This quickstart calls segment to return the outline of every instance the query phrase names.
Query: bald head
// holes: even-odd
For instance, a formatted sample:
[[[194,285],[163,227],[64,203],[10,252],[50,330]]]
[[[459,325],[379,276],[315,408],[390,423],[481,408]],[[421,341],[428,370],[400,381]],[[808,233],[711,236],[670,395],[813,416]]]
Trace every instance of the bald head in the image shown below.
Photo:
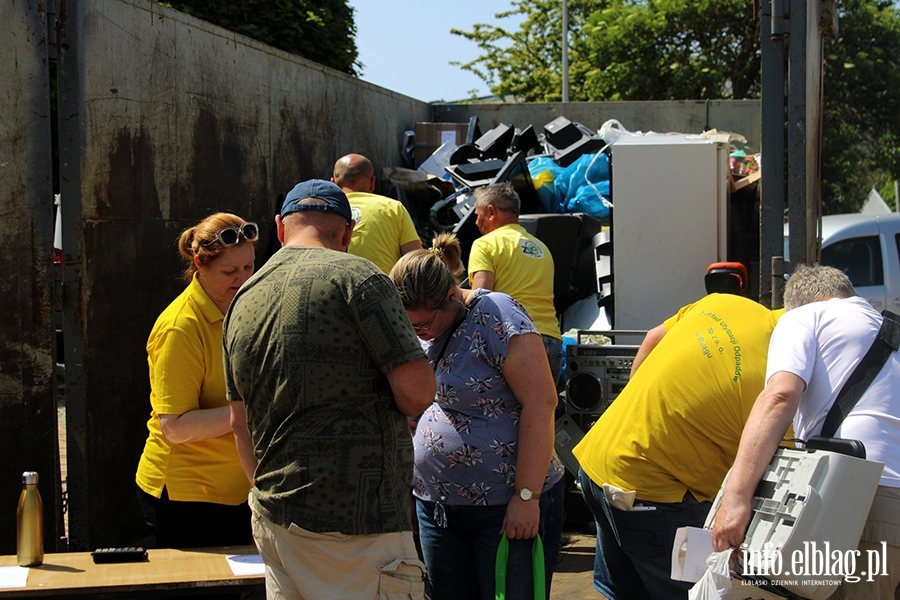
[[[334,167],[332,181],[346,192],[365,192],[370,193],[374,191],[375,178],[373,164],[365,157],[358,154],[348,154],[337,161]]]

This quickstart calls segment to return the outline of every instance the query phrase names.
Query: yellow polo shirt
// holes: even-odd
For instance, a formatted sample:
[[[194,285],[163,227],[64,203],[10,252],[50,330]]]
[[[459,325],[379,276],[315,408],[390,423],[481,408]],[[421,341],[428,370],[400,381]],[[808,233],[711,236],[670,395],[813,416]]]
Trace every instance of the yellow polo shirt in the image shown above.
[[[641,365],[631,380],[572,452],[595,484],[608,483],[627,491],[636,491],[637,499],[665,503],[681,502],[687,490],[699,501],[713,500],[735,458],[742,431],[756,398],[764,387],[768,344],[776,322],[784,311],[771,311],[754,301],[731,294],[712,294],[682,309],[664,323],[666,334]]]
[[[232,432],[204,441],[172,445],[163,437],[158,418],[158,414],[183,414],[191,410],[228,406],[225,389],[222,336],[223,314],[202,288],[196,274],[191,283],[159,316],[152,330],[147,345],[151,392],[150,396],[151,416],[147,424],[149,432],[136,474],[136,481],[139,487],[150,495],[160,498],[164,485],[171,500],[203,502],[237,505],[247,500],[250,485],[242,468]]]
[[[400,256],[400,246],[419,239],[418,234],[407,210],[400,202],[384,196],[361,192],[352,192],[347,194],[353,216],[356,223],[348,249],[349,253],[370,260],[387,275]]]
[[[553,302],[554,264],[552,256],[544,243],[527,233],[521,225],[511,224],[502,226],[475,240],[472,245],[467,269],[471,280],[477,271],[488,271],[494,274],[494,291],[501,292],[513,297],[525,307],[541,335],[562,339]]]

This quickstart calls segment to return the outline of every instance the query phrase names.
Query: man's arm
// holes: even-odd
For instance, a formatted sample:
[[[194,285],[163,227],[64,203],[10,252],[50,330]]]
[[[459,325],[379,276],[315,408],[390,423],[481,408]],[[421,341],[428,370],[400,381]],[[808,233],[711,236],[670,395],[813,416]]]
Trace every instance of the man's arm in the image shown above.
[[[483,241],[483,238],[478,238],[472,244],[469,255],[468,262],[466,266],[469,274],[469,280],[471,289],[476,289],[480,288],[494,291],[496,266],[488,250],[487,243]]]
[[[473,274],[471,278],[471,289],[478,289],[480,288],[488,290],[493,290],[495,279],[494,272],[481,270]]]
[[[801,378],[791,372],[779,371],[772,375],[754,405],[743,431],[736,459],[723,493],[721,503],[715,518],[713,533],[714,548],[718,551],[740,546],[744,539],[751,515],[750,501],[757,486],[790,424],[799,404],[800,398],[806,384]]]
[[[386,375],[393,393],[395,403],[402,414],[409,417],[417,416],[423,413],[434,401],[436,388],[434,372],[426,357],[419,357],[387,372]]]
[[[399,213],[400,225],[399,245],[400,257],[415,250],[422,249],[423,246],[411,217],[405,206],[397,200]]]
[[[638,368],[650,353],[659,343],[667,333],[664,325],[660,324],[649,331],[642,342],[633,361],[629,377],[633,377]]]
[[[399,249],[400,249],[400,256],[404,255],[415,250],[422,249],[423,247],[421,241],[417,239],[401,245]]]
[[[241,401],[230,401],[230,422],[234,434],[239,456],[246,476],[252,485],[255,471],[258,462],[254,450],[252,441],[247,423],[245,404]]]

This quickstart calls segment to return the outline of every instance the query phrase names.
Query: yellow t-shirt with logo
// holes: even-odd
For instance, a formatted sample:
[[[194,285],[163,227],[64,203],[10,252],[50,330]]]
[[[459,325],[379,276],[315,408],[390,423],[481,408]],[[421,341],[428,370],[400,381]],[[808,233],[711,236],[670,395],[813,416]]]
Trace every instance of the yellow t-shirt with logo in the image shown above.
[[[136,482],[141,489],[155,497],[160,497],[164,486],[171,500],[238,505],[247,500],[250,485],[241,465],[233,434],[229,433],[209,440],[172,445],[163,437],[158,418],[158,414],[183,414],[191,410],[228,406],[225,389],[222,337],[222,327],[224,316],[202,288],[196,274],[191,283],[158,317],[147,343],[151,390],[151,416],[148,422],[149,434],[136,472]]]
[[[775,324],[783,311],[771,311],[750,299],[728,294],[712,294],[682,309],[664,323],[666,333],[619,395],[573,451],[581,466],[596,484],[608,483],[627,491],[635,490],[637,499],[667,503],[680,502],[688,490],[701,502],[715,497],[728,470],[733,464],[743,427],[757,397],[764,387],[768,343]]]
[[[477,271],[488,271],[494,274],[494,290],[511,296],[525,307],[540,333],[562,340],[553,302],[554,265],[552,256],[544,243],[527,233],[520,224],[508,224],[500,227],[475,240],[471,247],[468,264],[470,282]]]
[[[407,210],[399,201],[380,195],[361,192],[352,192],[347,194],[353,216],[356,222],[348,250],[348,253],[368,259],[381,269],[387,275],[400,256],[400,246],[419,239],[418,234]]]

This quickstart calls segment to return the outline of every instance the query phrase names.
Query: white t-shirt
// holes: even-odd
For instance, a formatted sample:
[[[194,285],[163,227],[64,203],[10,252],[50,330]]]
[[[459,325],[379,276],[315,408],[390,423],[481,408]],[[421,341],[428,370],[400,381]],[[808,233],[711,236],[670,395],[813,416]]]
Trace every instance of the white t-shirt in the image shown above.
[[[774,373],[783,371],[798,375],[806,384],[793,424],[796,435],[802,440],[820,433],[825,419],[839,392],[873,342],[881,325],[882,317],[864,298],[854,297],[812,303],[789,311],[780,319],[774,330],[770,342],[766,377],[767,381]],[[866,447],[867,459],[886,463],[880,485],[900,488],[900,357],[894,351],[887,363],[837,430],[835,437],[861,440]]]

